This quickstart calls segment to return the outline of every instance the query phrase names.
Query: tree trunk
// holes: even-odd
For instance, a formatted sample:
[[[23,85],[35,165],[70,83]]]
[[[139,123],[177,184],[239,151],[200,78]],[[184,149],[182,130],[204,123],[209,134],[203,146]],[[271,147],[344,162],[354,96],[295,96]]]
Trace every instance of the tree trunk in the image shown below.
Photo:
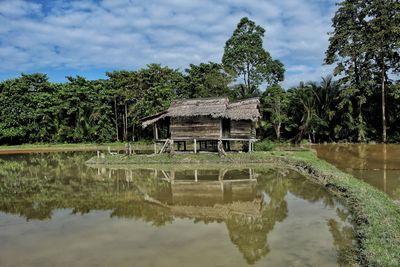
[[[276,129],[276,136],[278,141],[280,141],[280,134],[281,130],[280,132],[281,126],[281,122],[279,122],[276,126],[275,131]]]
[[[358,142],[364,142],[365,140],[365,133],[363,124],[364,124],[363,120],[362,111],[362,107],[361,100],[359,100],[359,105],[358,103],[359,108],[358,121]]]
[[[384,61],[382,58],[382,82],[381,86],[382,108],[382,131],[383,129],[382,135],[382,139],[383,143],[386,143],[387,141],[386,128],[386,124],[385,105],[385,68]]]
[[[315,132],[314,128],[312,132],[313,139],[313,143],[316,143]]]
[[[125,133],[125,115],[123,112],[122,117],[122,131],[123,129],[122,137],[122,141],[125,141],[126,140],[125,136],[126,138]]]
[[[360,99],[358,101],[358,125],[357,129],[358,133],[358,142],[364,142],[365,140],[365,133],[363,124],[364,124],[363,120],[362,111],[362,103]],[[354,67],[355,75],[355,79],[356,87],[359,91],[360,96],[362,94],[360,85],[360,81],[359,68],[357,62],[356,56],[353,56]]]
[[[125,114],[125,118],[124,125],[125,125],[124,130],[124,141],[127,141],[128,139],[128,119],[127,106],[127,102],[124,103]]]
[[[134,143],[135,139],[135,123],[133,123],[132,126],[132,140]]]
[[[250,67],[248,62],[247,65],[247,95],[248,93],[247,97],[248,97],[251,91],[250,74]]]
[[[244,84],[243,89],[242,95],[241,98],[246,98],[248,93],[247,82],[246,73],[243,73]]]
[[[118,98],[114,97],[114,107],[115,119],[116,135],[116,139],[117,143],[119,141],[118,128],[118,121],[117,106],[117,99]]]

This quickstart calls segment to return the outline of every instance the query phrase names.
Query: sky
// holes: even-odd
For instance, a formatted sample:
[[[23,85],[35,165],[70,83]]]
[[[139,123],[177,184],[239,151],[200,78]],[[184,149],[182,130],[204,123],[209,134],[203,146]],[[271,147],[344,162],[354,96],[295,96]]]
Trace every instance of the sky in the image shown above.
[[[331,30],[331,20],[336,9],[335,0],[181,0],[84,0],[78,1],[56,0],[0,0],[0,80],[15,78],[22,73],[31,73],[40,72],[48,74],[50,81],[57,82],[66,82],[65,76],[81,75],[89,79],[106,78],[105,72],[116,70],[137,70],[151,63],[159,63],[183,71],[191,64],[198,64],[202,62],[221,62],[225,42],[232,34],[241,17],[247,16],[265,29],[264,47],[274,58],[283,62],[286,70],[283,86],[288,87],[295,86],[301,81],[317,81],[332,72],[333,67],[323,65],[324,54],[328,46],[328,34]]]

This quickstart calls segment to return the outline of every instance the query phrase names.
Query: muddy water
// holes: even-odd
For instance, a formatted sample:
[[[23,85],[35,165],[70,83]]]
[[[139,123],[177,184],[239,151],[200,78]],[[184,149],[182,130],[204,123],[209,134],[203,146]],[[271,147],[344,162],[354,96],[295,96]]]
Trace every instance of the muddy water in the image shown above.
[[[358,178],[363,180],[388,194],[392,198],[396,200],[400,200],[400,145],[394,144],[389,144],[385,145],[381,144],[330,144],[326,145],[315,145],[311,146],[317,151],[317,156],[333,164],[342,170],[351,174]]]
[[[352,257],[353,239],[348,210],[335,198],[297,173],[268,167],[250,166],[217,168],[206,166],[191,167],[185,166],[180,167],[164,165],[160,168],[132,168],[122,169],[88,168],[83,163],[92,154],[81,154],[13,155],[0,157],[0,266],[248,266],[347,266]]]

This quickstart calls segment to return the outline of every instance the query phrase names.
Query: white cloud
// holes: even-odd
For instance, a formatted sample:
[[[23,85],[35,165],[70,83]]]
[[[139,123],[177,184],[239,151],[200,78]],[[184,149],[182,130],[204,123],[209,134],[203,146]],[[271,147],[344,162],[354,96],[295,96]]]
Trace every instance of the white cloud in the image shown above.
[[[23,0],[14,0],[12,1],[0,1],[0,14],[4,16],[15,17],[17,17],[39,13],[41,10],[41,5],[35,3],[29,2],[27,2]]]
[[[266,28],[265,46],[273,57],[282,60],[287,68],[285,86],[295,85],[301,80],[314,80],[328,72],[332,69],[322,65],[328,38],[327,33],[330,29],[330,20],[335,9],[333,0],[284,0],[260,1],[256,0],[240,1],[206,0],[202,1],[168,0],[164,1],[158,0],[141,1],[135,0],[72,1],[55,0],[46,2],[37,2],[24,0],[0,1],[0,61],[8,64],[0,64],[0,76],[5,77],[7,73],[30,72],[45,70],[51,75],[52,68],[74,70],[79,74],[82,70],[99,69],[136,69],[153,62],[184,69],[190,64],[211,61],[221,61],[224,44],[231,34],[241,17],[248,16],[258,24]]]

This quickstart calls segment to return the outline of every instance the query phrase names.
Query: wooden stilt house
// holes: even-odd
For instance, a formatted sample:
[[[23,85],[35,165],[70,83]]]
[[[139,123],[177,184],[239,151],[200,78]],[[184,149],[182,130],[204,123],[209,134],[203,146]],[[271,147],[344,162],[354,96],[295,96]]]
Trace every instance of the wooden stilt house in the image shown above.
[[[200,150],[219,150],[217,146],[222,145],[223,150],[230,150],[231,142],[242,142],[248,151],[252,151],[253,144],[256,139],[256,123],[260,116],[258,108],[259,104],[259,100],[255,98],[230,103],[228,98],[223,97],[219,98],[186,99],[173,101],[168,110],[142,119],[142,127],[153,126],[154,138],[155,142],[160,142],[166,145],[177,144],[177,150],[186,150],[188,142],[193,142],[193,149],[195,153]]]

